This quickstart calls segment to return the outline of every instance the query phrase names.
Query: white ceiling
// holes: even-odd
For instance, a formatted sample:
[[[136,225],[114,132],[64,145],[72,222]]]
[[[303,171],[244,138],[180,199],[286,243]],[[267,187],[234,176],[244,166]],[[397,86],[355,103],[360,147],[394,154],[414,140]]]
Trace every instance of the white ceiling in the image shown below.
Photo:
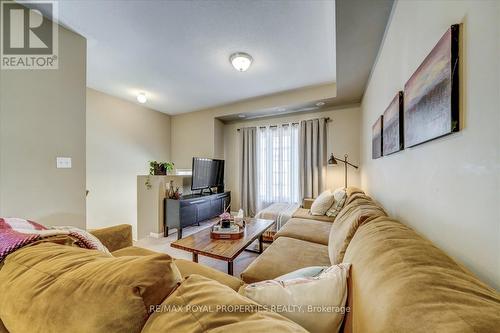
[[[169,1],[65,0],[59,2],[59,22],[87,38],[87,82],[89,87],[123,98],[134,101],[138,92],[145,91],[149,98],[146,106],[170,114],[182,113],[230,103],[240,100],[323,83],[334,82],[336,78],[335,25],[335,4],[333,0],[327,1]],[[248,52],[255,60],[248,72],[240,73],[233,69],[228,60],[230,54],[237,51]]]

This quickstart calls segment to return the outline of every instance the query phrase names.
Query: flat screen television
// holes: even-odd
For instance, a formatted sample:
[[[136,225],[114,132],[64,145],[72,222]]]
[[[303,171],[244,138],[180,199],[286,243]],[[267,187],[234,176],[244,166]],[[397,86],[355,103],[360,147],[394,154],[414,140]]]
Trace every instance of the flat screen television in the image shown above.
[[[191,190],[199,190],[210,189],[214,187],[224,188],[224,160],[205,158],[193,157],[192,166],[192,179]]]

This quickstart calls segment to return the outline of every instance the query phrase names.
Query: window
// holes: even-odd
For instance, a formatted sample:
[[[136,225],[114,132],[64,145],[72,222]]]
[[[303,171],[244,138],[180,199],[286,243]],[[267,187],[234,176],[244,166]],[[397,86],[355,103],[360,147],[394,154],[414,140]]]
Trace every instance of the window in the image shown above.
[[[299,173],[298,164],[299,126],[296,124],[283,124],[285,125],[264,127],[258,128],[256,144],[257,148],[257,209],[258,211],[268,206],[273,203],[279,202],[296,203],[299,201]]]

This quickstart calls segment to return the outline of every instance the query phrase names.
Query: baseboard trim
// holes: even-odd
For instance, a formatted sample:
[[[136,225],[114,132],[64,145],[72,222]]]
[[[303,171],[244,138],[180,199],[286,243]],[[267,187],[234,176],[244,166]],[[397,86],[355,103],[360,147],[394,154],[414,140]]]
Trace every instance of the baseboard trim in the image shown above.
[[[163,233],[158,233],[150,232],[150,237],[154,238],[159,239],[164,237]]]

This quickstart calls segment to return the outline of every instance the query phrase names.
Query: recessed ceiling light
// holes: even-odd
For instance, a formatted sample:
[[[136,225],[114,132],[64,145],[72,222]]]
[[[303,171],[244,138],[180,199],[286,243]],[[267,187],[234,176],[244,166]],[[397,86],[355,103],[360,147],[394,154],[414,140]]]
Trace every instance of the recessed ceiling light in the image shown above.
[[[244,114],[239,114],[238,117],[241,118],[246,118],[246,115]]]
[[[319,102],[318,103],[317,101],[316,106],[320,107],[325,105],[326,103],[322,101]]]
[[[235,69],[241,72],[247,71],[252,63],[253,59],[249,54],[241,52],[239,52],[231,55],[229,59],[231,63]]]
[[[276,109],[276,111],[281,112],[287,111],[286,110],[286,108],[282,107],[280,107]]]
[[[146,103],[147,102],[147,98],[145,93],[142,92],[137,95],[137,101],[142,104]]]

